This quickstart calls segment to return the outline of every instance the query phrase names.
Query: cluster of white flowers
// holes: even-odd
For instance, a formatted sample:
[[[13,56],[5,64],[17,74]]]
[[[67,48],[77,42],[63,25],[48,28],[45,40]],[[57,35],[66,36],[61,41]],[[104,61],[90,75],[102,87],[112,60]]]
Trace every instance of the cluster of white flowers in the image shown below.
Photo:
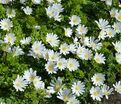
[[[34,72],[32,68],[30,68],[30,69],[25,71],[23,76],[19,76],[19,74],[15,80],[14,82],[13,80],[13,85],[17,92],[18,91],[24,91],[24,89],[29,85],[27,84],[33,83],[33,84],[36,90],[37,89],[44,89],[45,88],[45,84],[41,79],[41,77],[36,75],[37,73],[35,70]]]
[[[96,19],[95,23],[96,23],[98,27],[100,32],[98,37],[94,36],[88,36],[88,27],[82,23],[82,20],[80,16],[76,15],[72,15],[68,18],[69,22],[68,23],[68,27],[63,27],[64,33],[63,33],[65,37],[63,38],[70,38],[74,41],[70,43],[65,42],[67,41],[62,42],[59,39],[60,35],[52,32],[51,33],[47,33],[45,37],[45,45],[42,40],[32,41],[31,37],[24,37],[19,41],[20,43],[21,44],[16,46],[16,41],[17,39],[16,34],[12,33],[11,30],[14,24],[13,25],[12,18],[16,17],[16,12],[14,9],[8,8],[6,10],[6,14],[7,18],[4,18],[0,20],[0,29],[7,32],[2,41],[0,41],[0,46],[1,44],[5,44],[7,45],[3,47],[3,51],[5,51],[9,53],[12,53],[13,57],[19,56],[20,55],[24,55],[25,53],[21,47],[25,45],[30,45],[29,53],[26,55],[31,56],[37,59],[43,58],[46,61],[45,66],[45,70],[48,74],[49,75],[57,74],[59,72],[57,71],[62,71],[66,70],[72,73],[75,71],[80,69],[80,60],[90,61],[93,60],[98,64],[105,64],[106,60],[105,53],[101,53],[100,51],[103,46],[103,40],[104,42],[107,38],[109,39],[113,38],[116,36],[121,34],[121,10],[118,10],[114,8],[109,12],[111,17],[115,19],[117,21],[112,24],[111,26],[108,20],[101,18],[97,21]],[[56,78],[54,77],[51,81],[49,86],[47,87],[46,92],[49,94],[45,97],[50,97],[54,94],[56,94],[59,99],[67,103],[68,104],[80,104],[78,97],[84,94],[86,88],[85,87],[85,82],[83,82],[79,80],[77,80],[70,85],[72,86],[67,87],[66,84],[62,83],[63,81],[60,77]],[[30,69],[25,71],[23,76],[18,75],[14,82],[13,80],[13,85],[17,92],[18,91],[24,91],[24,90],[29,84],[33,83],[35,89],[45,89],[45,84],[40,76],[37,76],[37,72],[30,68]],[[91,79],[93,83],[93,85],[91,89],[90,88],[90,93],[93,100],[96,100],[101,101],[104,95],[108,100],[108,96],[112,94],[113,90],[113,88],[110,88],[108,85],[104,84],[105,80],[105,75],[101,73],[95,73],[93,77]],[[61,0],[47,0],[47,8],[45,8],[47,16],[51,19],[52,18],[56,21],[62,22],[61,21],[61,14],[64,10],[63,6],[61,4]],[[115,54],[115,58],[118,64],[121,64],[121,40],[112,43],[116,52]],[[24,6],[26,7],[21,7],[23,12],[27,15],[30,16],[34,11],[33,12],[34,9],[28,6]],[[115,91],[121,94],[121,83],[120,81],[113,85]],[[42,0],[31,0],[33,4],[41,4]],[[0,3],[5,4],[9,3],[12,0],[0,0]],[[102,0],[100,1],[105,1],[107,5],[112,5],[112,0]],[[37,25],[33,26],[35,30],[39,30],[41,26]],[[27,0],[20,0],[20,3],[24,4]],[[47,48],[48,46],[52,49]],[[65,56],[69,56],[68,58]]]
[[[113,94],[113,92],[114,90],[120,94],[121,94],[121,82],[119,81],[120,82],[116,82],[116,84],[113,84],[113,87],[115,88],[110,88],[108,85],[104,84],[105,79],[105,75],[101,73],[98,73],[94,74],[94,75],[91,79],[93,83],[93,85],[96,85],[91,87],[93,88],[90,89],[90,93],[93,100],[101,101],[101,97],[102,99],[104,95],[105,96],[107,100],[109,97],[109,95]]]
[[[46,8],[46,12],[49,18],[54,18],[54,20],[59,21],[61,21],[61,17],[60,13],[63,12],[64,8],[61,7],[63,6],[59,3],[54,3],[52,4],[48,4],[50,5]]]

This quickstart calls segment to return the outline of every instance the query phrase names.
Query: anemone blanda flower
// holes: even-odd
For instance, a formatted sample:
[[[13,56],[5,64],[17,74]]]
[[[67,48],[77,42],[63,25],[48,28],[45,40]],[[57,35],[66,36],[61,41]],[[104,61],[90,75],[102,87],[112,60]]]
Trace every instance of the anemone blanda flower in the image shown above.
[[[121,81],[116,82],[115,84],[113,84],[115,91],[119,93],[120,95],[121,93]]]
[[[91,79],[94,85],[98,86],[103,85],[103,84],[105,80],[105,75],[101,73],[96,73],[96,75],[95,73]]]
[[[23,77],[18,75],[16,79],[15,80],[14,82],[13,80],[13,85],[17,92],[18,91],[24,91],[24,90],[28,84],[28,83]]]
[[[103,54],[99,53],[98,55],[97,51],[94,57],[94,59],[97,63],[101,64],[105,64],[105,60],[106,60]]]
[[[103,96],[103,94],[100,88],[101,87],[96,87],[92,86],[91,90],[90,88],[90,93],[93,100],[101,101],[101,99]]]
[[[3,19],[0,21],[0,27],[1,29],[9,31],[13,26],[13,24],[11,20],[7,18]]]
[[[68,67],[69,71],[73,71],[77,70],[79,66],[79,63],[76,59],[70,58],[67,60],[67,69]]]
[[[72,88],[72,93],[78,96],[82,95],[85,91],[83,90],[85,90],[85,86],[83,82],[79,81],[75,82],[72,84],[71,90]]]
[[[58,36],[55,34],[51,33],[47,33],[46,37],[46,41],[53,47],[57,47],[59,44]]]

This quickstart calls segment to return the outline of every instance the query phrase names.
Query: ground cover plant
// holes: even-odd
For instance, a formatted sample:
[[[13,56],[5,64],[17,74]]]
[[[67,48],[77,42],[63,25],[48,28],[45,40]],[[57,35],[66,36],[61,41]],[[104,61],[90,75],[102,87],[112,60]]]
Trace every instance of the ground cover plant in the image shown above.
[[[121,4],[120,6],[121,1],[115,0],[0,0],[0,103],[3,104],[102,104],[103,99],[110,99],[110,96],[116,93],[121,94]]]

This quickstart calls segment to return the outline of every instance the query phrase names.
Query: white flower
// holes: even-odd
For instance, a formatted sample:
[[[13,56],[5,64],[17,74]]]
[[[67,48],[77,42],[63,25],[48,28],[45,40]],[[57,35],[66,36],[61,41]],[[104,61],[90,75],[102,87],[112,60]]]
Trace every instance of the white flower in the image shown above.
[[[121,33],[121,22],[115,22],[113,26],[114,30],[118,33]]]
[[[121,82],[119,81],[117,82],[115,82],[117,83],[112,85],[114,86],[116,93],[117,91],[120,95],[121,93]]]
[[[12,18],[16,16],[16,13],[14,9],[12,9],[8,8],[6,12],[6,14],[8,18]]]
[[[106,5],[107,5],[111,6],[112,4],[112,0],[102,0],[100,1],[105,1]]]
[[[105,29],[110,27],[108,24],[110,23],[106,20],[101,18],[100,20],[99,18],[99,22],[97,21],[95,21],[100,29]]]
[[[88,28],[83,25],[78,25],[77,29],[75,30],[77,30],[77,34],[79,34],[79,36],[87,34],[88,29],[86,29]]]
[[[13,57],[21,55],[25,54],[24,53],[22,49],[22,47],[21,49],[18,45],[17,47],[13,47],[12,51],[13,53]]]
[[[76,50],[76,45],[74,44],[70,44],[69,47],[69,51],[73,53],[74,54],[75,53],[77,49]]]
[[[43,52],[45,48],[41,41],[35,41],[32,46],[32,49],[31,49],[33,53],[39,57],[42,57],[42,52]]]
[[[111,95],[111,94],[113,90],[113,88],[110,89],[109,86],[108,86],[104,84],[102,88],[102,92],[104,96],[105,94],[106,99],[108,99],[108,96]]]
[[[48,61],[46,65],[45,63],[45,68],[49,75],[50,74],[56,73],[56,72],[58,69],[57,70],[55,62]]]
[[[68,104],[80,104],[79,100],[77,100],[75,96],[73,96],[70,98],[69,99],[67,103]]]
[[[23,76],[28,82],[32,82],[36,76],[36,71],[32,71],[34,70],[31,68],[30,69],[25,71],[24,74],[24,76]]]
[[[99,34],[98,39],[99,37],[99,41],[101,39],[104,40],[107,36],[108,38],[108,36],[105,29],[102,29]]]
[[[64,101],[65,102],[66,102],[70,99],[69,98],[73,97],[71,93],[71,90],[69,89],[63,89],[65,90],[60,89],[60,91],[58,93],[57,98],[58,98]]]
[[[117,41],[114,43],[112,43],[115,49],[118,53],[121,53],[121,46],[120,48],[121,44],[121,41]]]
[[[97,50],[101,49],[102,43],[98,43],[99,41],[100,40],[93,38],[95,37],[90,37],[89,40],[89,45],[87,45],[93,49],[93,50]]]
[[[33,4],[40,4],[42,0],[32,0]]]
[[[115,30],[111,28],[107,28],[106,30],[105,28],[106,33],[109,38],[114,37],[116,34]]]
[[[93,100],[101,101],[101,99],[103,96],[101,89],[98,87],[93,87],[90,89],[90,93]]]
[[[51,33],[47,33],[46,37],[46,41],[53,47],[57,47],[59,44],[58,36],[55,34]]]
[[[94,74],[94,75],[91,79],[94,85],[98,86],[103,85],[103,84],[105,80],[105,75],[101,73],[98,73]]]
[[[55,18],[53,19],[60,22],[61,21],[61,17],[60,13],[62,12],[64,8],[63,9],[61,4],[54,3],[56,4],[51,5],[53,6],[50,5],[47,9],[46,7],[46,12],[50,19],[51,18]]]
[[[26,87],[28,83],[24,78],[18,75],[15,81],[13,81],[13,85],[17,92],[18,91],[24,91],[24,90]]]
[[[28,5],[26,8],[23,8],[24,13],[27,15],[31,15],[32,13],[32,7],[31,9]]]
[[[48,85],[47,89],[49,90],[49,92],[53,94],[53,93],[58,92],[59,92],[62,87],[63,87],[62,82],[62,80],[59,76],[56,80],[55,77],[53,81],[52,79],[49,87]]]
[[[60,45],[59,50],[60,48],[60,53],[65,54],[63,55],[69,54],[69,45],[66,43],[64,43]]]
[[[0,3],[4,4],[8,4],[11,0],[0,0]]]
[[[71,28],[64,28],[65,32],[65,36],[67,37],[71,37],[73,32]]]
[[[112,8],[110,12],[111,17],[115,17],[117,12],[118,12],[118,10],[114,8]]]
[[[7,18],[3,19],[0,21],[0,27],[1,29],[9,31],[13,26],[13,23],[9,20],[11,19],[5,19]]]
[[[116,13],[115,18],[119,21],[121,22],[121,9],[120,11]]]
[[[69,71],[73,71],[77,70],[79,66],[79,63],[76,59],[70,58],[67,60],[67,69],[68,67]]]
[[[36,76],[33,81],[33,83],[36,89],[44,89],[45,88],[45,84],[42,80],[41,82],[41,77]]]
[[[51,61],[58,61],[59,57],[60,57],[59,54],[60,53],[55,52],[52,50],[50,51],[48,51],[48,57],[49,55],[48,60]]]
[[[24,39],[20,40],[20,42],[22,45],[26,45],[30,43],[31,41],[31,37],[25,37],[27,38],[22,38]]]
[[[66,68],[67,64],[67,63],[66,59],[62,58],[60,58],[57,62],[57,66],[60,70],[64,70]]]
[[[6,36],[4,37],[4,41],[5,43],[9,43],[9,44],[13,45],[16,40],[15,34],[11,33],[10,33],[6,34]]]
[[[86,60],[90,60],[92,57],[92,51],[88,49],[84,48],[82,48],[82,52],[80,53],[78,53],[78,55],[81,59]]]
[[[69,18],[70,20],[69,24],[71,24],[71,26],[78,25],[80,24],[81,20],[79,16],[74,15]]]
[[[105,64],[105,60],[106,60],[104,56],[104,54],[98,53],[100,54],[96,53],[94,57],[94,59],[97,63],[101,64]]]
[[[81,95],[85,92],[84,89],[85,91],[85,86],[83,82],[79,81],[78,82],[74,82],[71,88],[72,89],[72,93],[78,96],[80,96],[81,93]]]
[[[121,64],[121,53],[116,53],[115,56],[116,61],[120,64]]]
[[[21,5],[22,4],[26,2],[26,0],[20,0]]]

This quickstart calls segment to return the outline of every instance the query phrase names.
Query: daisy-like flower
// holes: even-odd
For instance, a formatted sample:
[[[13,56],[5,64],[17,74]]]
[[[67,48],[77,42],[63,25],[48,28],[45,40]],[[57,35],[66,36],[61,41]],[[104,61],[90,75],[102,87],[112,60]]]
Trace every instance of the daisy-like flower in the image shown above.
[[[56,63],[54,62],[48,61],[46,65],[45,63],[45,68],[48,73],[48,74],[52,74],[57,72],[58,68],[57,70]]]
[[[90,37],[89,40],[89,45],[87,45],[93,49],[93,50],[97,50],[101,49],[102,43],[99,43],[99,40],[94,38],[95,37]]]
[[[55,34],[51,33],[47,33],[46,37],[46,41],[53,47],[57,47],[59,44],[58,36]]]
[[[8,18],[12,18],[16,16],[16,13],[14,9],[12,9],[8,8],[6,12],[6,14]]]
[[[40,4],[42,0],[32,0],[33,4]]]
[[[77,49],[76,45],[72,43],[72,44],[69,45],[69,51],[73,53],[74,54],[75,53]]]
[[[114,8],[112,8],[110,12],[111,17],[115,17],[117,12],[118,12],[118,10]]]
[[[58,98],[64,101],[65,102],[66,102],[70,99],[69,98],[73,97],[73,96],[70,89],[62,89],[64,90],[60,89],[60,91],[58,93],[57,98]]]
[[[105,94],[106,99],[108,99],[108,96],[111,95],[111,94],[113,90],[113,88],[110,89],[109,86],[108,86],[104,84],[102,88],[102,92],[104,96]]]
[[[117,91],[120,95],[121,93],[121,81],[117,81],[119,82],[115,82],[117,83],[112,85],[114,86],[116,93]]]
[[[105,64],[105,60],[106,60],[104,56],[104,54],[98,53],[100,54],[96,53],[94,57],[94,59],[97,63],[101,64]]]
[[[73,32],[72,33],[72,29],[70,28],[64,28],[65,32],[65,36],[67,37],[71,37]]]
[[[30,69],[25,71],[24,74],[24,76],[23,76],[28,82],[32,82],[36,76],[36,71],[32,71],[34,70],[31,68]]]
[[[78,36],[83,35],[87,34],[88,29],[86,29],[88,28],[83,25],[78,25],[77,29],[75,30],[77,30],[77,34],[78,34],[80,35]]]
[[[32,13],[32,8],[28,6],[25,8],[23,8],[24,13],[27,15],[31,15]]]
[[[103,84],[105,80],[105,75],[101,73],[98,73],[94,74],[94,75],[91,79],[94,85],[98,86],[103,85]]]
[[[66,103],[69,104],[80,104],[79,99],[78,101],[74,95],[73,97],[69,98],[68,102]]]
[[[59,50],[60,48],[60,53],[65,54],[63,55],[69,54],[69,45],[66,43],[64,43],[60,45]]]
[[[51,94],[52,92],[52,94],[60,91],[63,86],[62,84],[62,80],[59,76],[57,79],[51,80],[50,86],[47,87],[47,89],[48,89]]]
[[[58,61],[58,60],[60,56],[61,55],[57,52],[55,52],[52,50],[48,52],[48,57],[49,55],[48,60],[51,61]]]
[[[11,22],[10,19],[4,18],[6,19],[2,19],[0,22],[0,27],[1,29],[9,31],[13,26],[12,20]]]
[[[75,25],[79,25],[81,21],[80,17],[76,15],[74,15],[69,18],[70,20],[69,25],[70,23],[72,27]]]
[[[13,57],[23,55],[24,53],[22,49],[23,48],[18,47],[20,46],[15,47],[17,46],[13,47],[12,51],[13,55]]]
[[[35,41],[33,44],[31,49],[33,53],[39,57],[42,57],[42,52],[43,52],[45,48],[41,41]]]
[[[105,29],[110,27],[109,24],[109,22],[107,20],[100,18],[99,21],[95,21],[100,29]]]
[[[8,44],[13,45],[16,40],[15,34],[13,33],[9,33],[5,35],[7,36],[4,37],[4,42],[6,43],[10,43]]]
[[[81,95],[85,92],[84,89],[85,91],[85,86],[83,82],[79,81],[78,82],[74,82],[71,88],[72,89],[72,93],[78,96],[80,96],[81,93]]]
[[[121,22],[115,22],[113,26],[113,27],[116,32],[117,33],[121,33]]]
[[[100,41],[101,39],[104,40],[107,36],[108,38],[108,36],[105,29],[101,30],[98,37]]]
[[[121,46],[120,48],[121,44],[121,41],[117,41],[114,43],[112,43],[115,49],[118,53],[121,53]]]
[[[86,48],[82,48],[82,52],[78,54],[80,55],[78,55],[81,59],[86,60],[90,60],[92,57],[92,51]]]
[[[50,19],[51,18],[55,18],[53,19],[60,22],[61,21],[61,17],[60,13],[63,12],[64,7],[63,9],[62,6],[62,5],[58,3],[59,4],[55,3],[51,5],[48,6],[50,7],[46,8],[46,12]]]
[[[68,67],[69,71],[73,71],[77,70],[79,66],[79,63],[76,59],[70,58],[67,60],[67,69]]]
[[[120,64],[121,64],[121,53],[116,53],[115,56],[116,61]]]
[[[93,87],[90,89],[90,93],[93,100],[101,101],[101,99],[103,96],[103,94],[100,88],[98,87]]]
[[[67,64],[67,60],[63,58],[61,58],[57,61],[57,65],[58,69],[63,70],[66,68]]]
[[[44,89],[45,88],[45,84],[42,80],[41,82],[41,77],[36,76],[33,81],[34,87],[37,89]]]
[[[16,79],[15,80],[14,82],[13,80],[13,86],[16,90],[17,91],[24,91],[24,90],[28,84],[28,83],[23,77],[18,75]]]
[[[20,42],[22,45],[26,45],[30,43],[31,41],[31,37],[25,37],[27,38],[22,38],[24,39],[20,40]]]
[[[119,21],[121,22],[121,9],[120,11],[116,13],[115,18]]]
[[[104,31],[106,31],[108,37],[111,38],[115,36],[116,34],[115,30],[111,28],[108,28]]]

